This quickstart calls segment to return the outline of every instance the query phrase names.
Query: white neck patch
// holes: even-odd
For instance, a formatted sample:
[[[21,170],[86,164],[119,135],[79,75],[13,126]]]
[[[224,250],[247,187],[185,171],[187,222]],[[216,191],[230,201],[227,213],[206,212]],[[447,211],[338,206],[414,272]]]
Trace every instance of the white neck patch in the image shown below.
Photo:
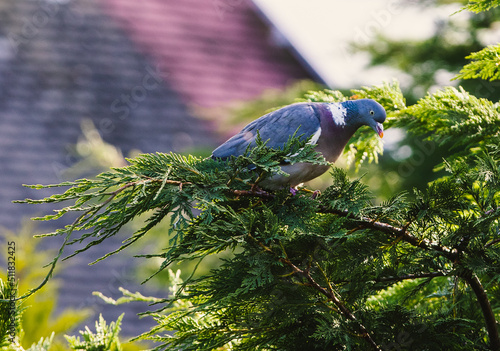
[[[339,103],[330,103],[332,104],[328,104],[328,107],[331,112],[334,123],[339,126],[342,126],[346,124],[345,118],[347,113],[347,110]]]
[[[317,142],[321,134],[321,127],[319,127],[317,131],[315,133],[311,138],[308,143],[308,144],[315,145]]]
[[[312,145],[318,144],[317,143],[317,142],[321,134],[321,132],[322,130],[320,126],[315,133],[307,143],[307,144]],[[298,153],[298,152],[291,155],[289,155],[287,156],[293,157],[299,154]],[[289,161],[288,159],[287,161]]]

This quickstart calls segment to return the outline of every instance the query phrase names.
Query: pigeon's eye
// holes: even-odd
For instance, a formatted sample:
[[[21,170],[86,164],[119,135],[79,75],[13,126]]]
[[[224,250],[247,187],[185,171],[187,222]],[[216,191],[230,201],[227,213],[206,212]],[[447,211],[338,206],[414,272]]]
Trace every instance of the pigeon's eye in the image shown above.
[[[370,114],[373,115],[374,115],[374,111],[372,110],[370,110]]]

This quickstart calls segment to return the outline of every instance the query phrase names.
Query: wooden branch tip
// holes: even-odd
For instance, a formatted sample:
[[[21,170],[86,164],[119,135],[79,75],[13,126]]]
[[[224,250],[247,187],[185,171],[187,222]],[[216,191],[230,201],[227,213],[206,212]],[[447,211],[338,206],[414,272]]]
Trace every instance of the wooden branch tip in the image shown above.
[[[261,189],[255,188],[257,189],[246,190],[242,190],[230,189],[231,192],[237,196],[247,196],[265,198],[273,198],[276,196],[273,194],[265,191]]]

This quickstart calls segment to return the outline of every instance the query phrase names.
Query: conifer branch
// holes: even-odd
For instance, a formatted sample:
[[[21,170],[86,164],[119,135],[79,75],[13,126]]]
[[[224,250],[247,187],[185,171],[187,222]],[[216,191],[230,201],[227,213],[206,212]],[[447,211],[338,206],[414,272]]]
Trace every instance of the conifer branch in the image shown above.
[[[499,239],[495,239],[485,244],[485,248],[487,248],[496,244],[500,242],[500,237]]]
[[[253,188],[249,190],[244,190],[230,189],[231,193],[237,196],[250,196],[268,199],[274,198],[275,196],[274,194],[267,192],[264,190],[256,188]]]
[[[372,349],[377,350],[381,350],[372,338],[370,334],[366,328],[362,323],[358,321],[356,317],[334,294],[333,290],[326,289],[319,285],[310,274],[309,270],[302,270],[294,265],[288,260],[286,260],[286,264],[290,266],[296,273],[304,277],[309,283],[315,289],[320,292],[331,300],[347,319],[357,323],[359,329],[361,333],[361,337],[367,341],[371,345]]]
[[[278,260],[292,269],[293,273],[301,276],[306,279],[309,285],[333,302],[335,305],[341,312],[344,317],[356,323],[361,333],[360,336],[370,344],[373,350],[381,350],[375,342],[366,328],[356,317],[337,297],[331,287],[328,289],[323,287],[318,283],[315,280],[310,273],[310,267],[303,269],[298,267],[286,257],[278,257]],[[250,234],[247,235],[259,246],[265,251],[274,255],[275,255],[273,250],[265,245]]]
[[[486,292],[479,279],[477,275],[468,269],[464,274],[461,275],[463,279],[467,282],[475,294],[480,306],[484,317],[489,338],[490,342],[490,347],[492,351],[500,351],[500,338],[496,318]]]
[[[498,6],[500,6],[500,1],[496,0],[469,0],[467,4],[460,11],[464,10],[468,10],[477,13],[487,11],[494,8]]]
[[[472,79],[479,78],[487,80],[496,80],[500,79],[500,45],[490,45],[480,51],[473,53],[465,58],[472,60],[472,61],[463,67],[459,74],[454,79]]]
[[[427,250],[433,250],[438,252],[445,257],[454,262],[458,257],[458,253],[444,246],[429,241],[425,239],[420,239],[412,235],[407,232],[407,226],[402,227],[398,227],[385,223],[373,220],[367,217],[358,217],[347,211],[333,209],[329,209],[325,207],[320,207],[319,212],[322,213],[330,213],[356,220],[359,226],[369,229],[374,229],[389,234],[414,246]]]
[[[381,277],[374,280],[377,282],[383,282],[398,281],[409,280],[425,278],[432,278],[446,276],[447,274],[443,272],[431,272],[427,273],[413,274],[408,274],[404,275],[391,277],[392,276],[386,277]]]
[[[151,337],[161,330],[176,331],[174,335],[158,340],[182,349],[198,346],[206,351],[233,342],[243,349],[269,348],[286,349],[283,343],[314,339],[330,348],[334,345],[345,345],[354,349],[368,345],[375,350],[386,349],[385,343],[395,341],[391,333],[397,326],[417,336],[414,326],[421,324],[420,309],[401,300],[401,290],[411,287],[419,299],[428,293],[421,287],[436,277],[461,277],[474,292],[486,322],[487,335],[476,313],[445,316],[441,314],[429,316],[427,334],[429,338],[442,338],[442,325],[450,325],[445,348],[479,342],[483,348],[488,336],[492,350],[499,350],[500,344],[494,311],[498,306],[494,298],[490,301],[483,286],[498,281],[499,242],[497,228],[499,221],[500,148],[488,155],[493,145],[498,145],[499,107],[493,102],[476,98],[462,89],[448,88],[434,94],[407,108],[397,86],[355,92],[358,96],[381,100],[389,113],[396,113],[402,118],[388,120],[391,124],[406,127],[419,136],[433,135],[433,142],[450,142],[466,147],[484,148],[483,161],[471,170],[472,158],[448,165],[451,176],[432,183],[423,191],[416,191],[416,200],[407,200],[403,192],[381,205],[372,205],[373,193],[359,180],[351,181],[344,171],[334,168],[332,172],[333,184],[320,195],[304,196],[306,189],[292,196],[285,190],[273,194],[256,186],[265,175],[283,173],[281,166],[284,159],[304,163],[327,164],[304,139],[291,138],[283,149],[273,150],[260,141],[243,155],[225,161],[162,153],[137,156],[128,166],[100,174],[93,180],[84,179],[46,187],[71,186],[65,192],[40,200],[26,199],[25,203],[74,203],[41,220],[59,219],[68,212],[81,214],[74,223],[47,235],[64,237],[64,241],[42,285],[46,283],[65,248],[74,243],[88,243],[85,247],[74,251],[68,258],[84,251],[118,233],[125,224],[144,214],[148,216],[145,223],[116,250],[107,254],[103,258],[122,250],[138,240],[169,216],[170,244],[165,250],[143,256],[164,259],[154,275],[177,262],[200,258],[187,281],[174,287],[175,301],[182,302],[175,311],[171,305],[149,314],[157,317],[166,311],[173,312],[158,319],[160,325],[146,335]],[[193,273],[206,256],[236,249],[234,256],[198,279]],[[378,308],[350,311],[373,297],[389,303]],[[447,301],[443,293],[437,297],[451,309],[471,298],[469,294]],[[374,150],[371,134],[358,140],[360,158],[365,149]],[[481,335],[475,339],[469,336],[471,328]],[[325,92],[335,99],[342,99],[341,95]],[[281,284],[289,276],[294,284]],[[364,319],[369,313],[370,317],[367,331]],[[261,340],[275,340],[262,347]],[[432,281],[439,286],[447,279]],[[475,237],[470,235],[471,228],[477,229]],[[298,332],[289,333],[292,325]]]

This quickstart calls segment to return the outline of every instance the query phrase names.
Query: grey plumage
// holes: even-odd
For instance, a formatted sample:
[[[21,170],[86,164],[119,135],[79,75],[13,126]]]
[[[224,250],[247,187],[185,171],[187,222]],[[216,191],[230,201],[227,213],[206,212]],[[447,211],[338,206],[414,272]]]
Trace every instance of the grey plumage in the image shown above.
[[[226,159],[232,156],[242,155],[248,147],[254,146],[258,130],[262,140],[268,141],[267,146],[274,148],[281,148],[296,131],[306,139],[311,138],[309,142],[317,145],[316,150],[322,154],[328,162],[335,162],[356,130],[363,125],[368,125],[382,137],[383,133],[382,123],[386,120],[386,113],[382,106],[373,100],[368,99],[346,101],[341,103],[296,103],[271,112],[250,123],[235,135],[213,151],[211,158]],[[298,163],[293,165],[284,164],[281,169],[291,176],[287,177],[280,175],[271,175],[258,184],[266,189],[275,190],[288,185],[293,187],[299,184],[313,179],[327,171],[329,167],[304,163]]]

